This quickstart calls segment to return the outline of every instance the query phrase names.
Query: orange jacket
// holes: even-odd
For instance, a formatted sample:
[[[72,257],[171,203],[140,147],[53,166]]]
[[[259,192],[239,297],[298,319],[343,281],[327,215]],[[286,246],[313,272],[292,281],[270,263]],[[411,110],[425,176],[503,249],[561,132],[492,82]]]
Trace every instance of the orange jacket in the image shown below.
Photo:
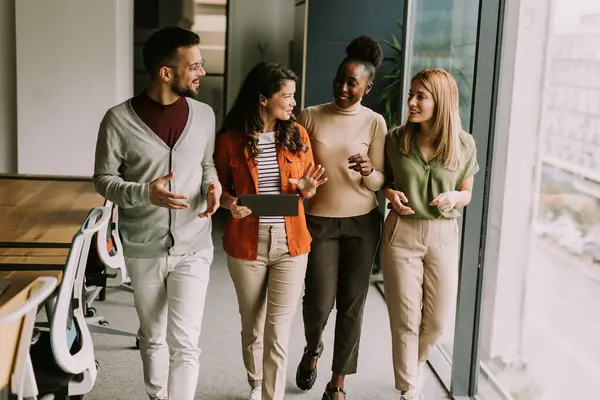
[[[254,160],[249,159],[244,133],[240,131],[226,131],[220,135],[216,144],[214,160],[219,180],[224,191],[234,196],[242,194],[256,194],[258,190],[258,170]],[[251,215],[245,218],[237,219],[230,215],[225,227],[223,238],[223,248],[230,257],[246,260],[257,260],[259,217]],[[303,142],[309,147],[306,152],[294,153],[277,145],[277,156],[281,178],[281,193],[297,193],[297,186],[289,183],[290,178],[300,179],[309,165],[314,160],[309,137],[304,127],[296,123]],[[307,229],[304,211],[303,201],[299,197],[298,216],[284,217],[287,234],[289,252],[291,256],[298,256],[309,252],[312,239]]]

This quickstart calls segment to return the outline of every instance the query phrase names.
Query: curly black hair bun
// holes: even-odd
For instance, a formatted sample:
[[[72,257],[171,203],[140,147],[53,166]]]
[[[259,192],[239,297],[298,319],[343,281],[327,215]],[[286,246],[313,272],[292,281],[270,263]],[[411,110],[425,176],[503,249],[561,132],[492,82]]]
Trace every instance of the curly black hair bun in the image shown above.
[[[361,35],[350,42],[346,48],[346,53],[348,58],[355,59],[371,63],[376,69],[381,64],[383,57],[383,51],[378,41],[371,36]]]

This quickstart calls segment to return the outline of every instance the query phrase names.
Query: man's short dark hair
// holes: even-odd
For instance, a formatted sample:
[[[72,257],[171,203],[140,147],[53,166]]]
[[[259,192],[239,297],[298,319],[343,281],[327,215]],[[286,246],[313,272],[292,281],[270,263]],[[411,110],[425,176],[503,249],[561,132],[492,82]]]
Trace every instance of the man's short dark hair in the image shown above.
[[[177,53],[178,48],[192,46],[200,44],[200,38],[196,33],[179,27],[168,27],[155,32],[148,38],[143,47],[143,58],[145,67],[149,74],[153,74],[161,67],[176,61]]]

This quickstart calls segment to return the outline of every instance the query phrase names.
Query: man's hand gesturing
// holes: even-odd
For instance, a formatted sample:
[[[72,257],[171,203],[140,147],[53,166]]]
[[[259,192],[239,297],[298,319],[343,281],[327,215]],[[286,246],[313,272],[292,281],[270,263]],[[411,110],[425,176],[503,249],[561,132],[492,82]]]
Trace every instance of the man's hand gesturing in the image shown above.
[[[166,183],[172,180],[174,176],[173,171],[167,175],[156,179],[150,183],[149,196],[151,203],[157,206],[172,209],[184,209],[189,208],[189,204],[179,200],[186,200],[187,196],[168,191],[165,187]]]

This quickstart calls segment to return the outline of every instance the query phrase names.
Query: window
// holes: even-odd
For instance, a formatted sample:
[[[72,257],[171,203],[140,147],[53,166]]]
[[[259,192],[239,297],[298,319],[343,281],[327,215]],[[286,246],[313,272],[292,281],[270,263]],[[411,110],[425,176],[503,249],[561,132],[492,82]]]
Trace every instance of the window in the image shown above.
[[[408,45],[410,78],[423,68],[443,68],[452,74],[457,81],[460,93],[461,116],[464,128],[468,130],[471,106],[471,96],[473,85],[473,76],[479,0],[420,0],[412,2],[413,12],[411,22],[412,34]]]
[[[412,34],[408,35],[408,72],[407,83],[410,83],[410,78],[424,68],[442,68],[451,73],[456,80],[459,88],[461,116],[463,129],[469,130],[470,119],[472,104],[473,80],[474,74],[479,0],[420,0],[412,2],[412,16],[410,26]],[[449,364],[452,358],[454,335],[453,317],[446,328],[440,347],[445,361]]]
[[[512,2],[507,2],[507,16],[519,15],[517,30],[505,32],[502,51],[503,65],[500,82],[500,91],[486,235],[484,292],[481,316],[479,354],[484,375],[506,398],[531,400],[586,399],[594,398],[600,378],[600,166],[599,162],[600,120],[600,3],[592,0],[557,0],[550,2]]]

